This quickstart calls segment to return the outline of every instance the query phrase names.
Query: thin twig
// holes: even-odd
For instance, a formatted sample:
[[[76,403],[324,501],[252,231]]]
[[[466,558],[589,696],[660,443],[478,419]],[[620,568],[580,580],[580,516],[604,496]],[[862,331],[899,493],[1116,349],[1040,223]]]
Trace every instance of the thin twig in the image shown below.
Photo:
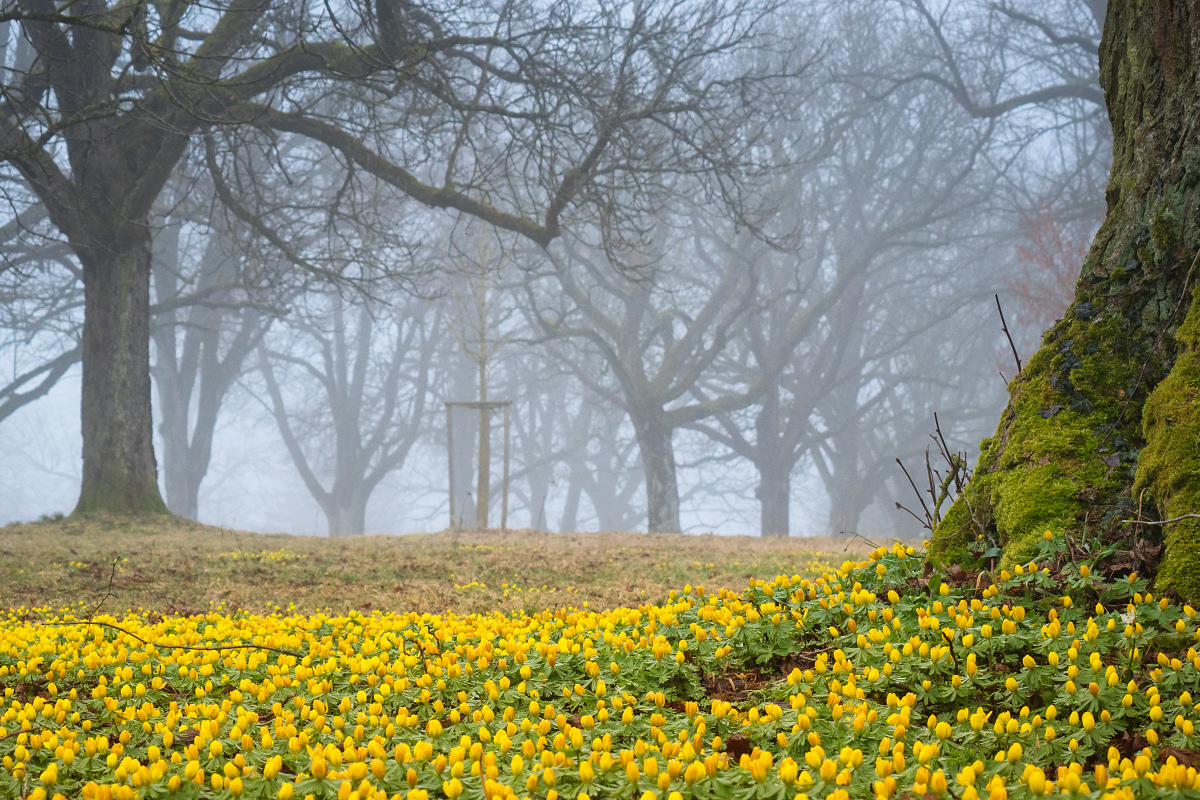
[[[994,295],[1002,324],[1002,329],[1008,340],[1018,368],[1018,376],[1022,369],[1022,363],[1008,328],[999,299],[998,294]]]
[[[927,521],[923,520],[911,510],[896,500],[895,505],[897,509],[905,511],[911,515],[925,528],[929,528]]]
[[[853,534],[848,541],[846,546],[843,550],[844,553],[853,542],[854,538],[862,539],[866,543],[878,549],[879,545],[878,545],[861,534],[857,532],[853,532]]]
[[[71,627],[83,624],[101,626],[121,632],[144,644],[163,649],[179,649],[193,651],[218,651],[248,649],[263,650],[301,658],[306,655],[300,652],[263,645],[252,644],[211,646],[193,646],[149,641],[117,625],[100,621],[91,620],[85,623],[80,622],[40,623],[47,627]]]
[[[1200,519],[1200,514],[1194,513],[1190,513],[1168,519],[1154,521],[1133,519],[1127,520],[1123,520],[1120,524],[1137,524],[1158,526],[1168,524],[1186,519],[1191,519],[1193,518]]]
[[[932,530],[932,526],[929,524],[932,520],[932,516],[913,480],[907,471],[900,459],[896,457],[896,461],[908,479],[922,506],[925,512],[927,521],[924,526]]]
[[[932,468],[928,446],[925,451],[925,458],[929,488],[928,490],[933,504],[933,513],[931,516],[932,523],[935,525],[940,521],[938,512],[939,508],[938,499],[935,489],[934,469]]]
[[[113,559],[110,577],[105,594],[100,600],[95,608],[89,613],[88,618],[89,622],[93,619],[103,605],[106,600],[115,596],[112,592],[112,587],[120,558],[119,555]]]
[[[28,730],[18,728],[5,734],[0,737],[0,741],[23,733],[29,733],[37,731],[44,731],[50,733],[54,733],[62,728],[54,729],[43,726],[34,725]]]

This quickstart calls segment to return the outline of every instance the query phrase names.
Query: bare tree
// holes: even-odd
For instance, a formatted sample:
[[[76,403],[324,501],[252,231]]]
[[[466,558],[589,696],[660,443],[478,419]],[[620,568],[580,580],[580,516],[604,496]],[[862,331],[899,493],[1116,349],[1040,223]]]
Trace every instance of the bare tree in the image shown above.
[[[645,506],[635,501],[644,490],[644,477],[637,439],[625,415],[617,408],[610,406],[594,406],[589,404],[579,409],[577,434],[584,440],[565,457],[568,467],[568,487],[560,527],[564,531],[578,530],[581,512],[579,502],[584,496],[590,502],[599,531],[633,531],[646,522],[647,516],[642,510]]]
[[[4,340],[0,344],[11,358],[0,378],[0,422],[27,405],[44,396],[80,359],[81,351],[79,343],[83,301],[79,266],[69,247],[56,236],[41,205],[33,205],[24,213],[11,219],[0,231],[0,331],[4,331]]]
[[[604,530],[631,530],[644,523],[645,514],[634,501],[642,485],[637,443],[622,408],[598,400],[573,374],[539,348],[516,349],[503,360],[502,382],[513,403],[513,453],[512,490],[515,500],[526,507],[532,526],[549,528],[554,508],[562,502],[558,530],[576,531],[584,524],[593,524]],[[603,370],[603,362],[592,358],[592,369]]]
[[[686,402],[697,379],[719,358],[758,302],[758,279],[753,265],[731,261],[718,266],[704,250],[711,244],[685,234],[659,242],[655,256],[638,255],[642,263],[615,265],[601,252],[571,246],[566,257],[551,258],[554,291],[529,283],[530,318],[540,325],[547,339],[571,344],[600,359],[606,370],[598,375],[586,367],[590,360],[560,349],[557,356],[573,368],[577,378],[604,400],[624,407],[636,432],[646,483],[649,530],[656,532],[679,532],[679,493],[671,438],[676,428],[724,409],[742,407],[752,401],[754,388],[734,391],[718,399]]]
[[[402,466],[429,422],[425,419],[430,392],[431,368],[442,317],[424,301],[411,298],[395,309],[368,303],[350,304],[335,289],[313,299],[310,311],[287,323],[290,338],[261,345],[259,364],[270,409],[288,451],[306,487],[325,513],[331,537],[363,533],[370,496],[383,478]],[[285,371],[292,379],[285,383],[278,378]]]
[[[816,315],[790,353],[788,362],[753,406],[689,424],[756,465],[760,476],[761,529],[765,535],[786,535],[790,528],[790,482],[797,465],[808,456],[824,480],[832,501],[831,532],[854,530],[861,510],[873,500],[896,456],[908,454],[911,440],[922,440],[942,397],[942,411],[958,410],[954,387],[964,382],[974,389],[980,350],[990,370],[993,360],[986,344],[996,337],[950,333],[964,319],[957,312],[971,306],[986,320],[992,292],[1002,288],[999,249],[1014,248],[1017,231],[1006,226],[996,196],[1010,178],[1005,171],[1014,154],[1008,139],[997,135],[998,123],[989,117],[980,119],[930,93],[923,81],[900,82],[878,97],[847,76],[862,76],[883,62],[895,73],[918,71],[926,57],[913,54],[871,7],[851,5],[826,22],[835,30],[854,30],[855,36],[832,48],[822,66],[832,75],[825,89],[811,99],[816,106],[849,109],[842,132],[829,157],[789,178],[779,201],[807,223],[796,251],[736,253],[730,243],[728,258],[757,262],[772,301],[748,321],[742,357],[725,362],[730,371],[752,376],[769,357],[788,346],[794,317]],[[934,348],[945,360],[913,358],[914,347]],[[973,346],[949,351],[938,345],[944,335]],[[946,388],[942,394],[909,390],[925,383]],[[708,397],[707,377],[693,391]],[[908,407],[921,396],[933,406]]]
[[[152,369],[161,417],[159,430],[163,443],[164,474],[168,508],[181,516],[196,520],[199,510],[199,491],[211,460],[214,435],[224,398],[244,372],[246,361],[257,348],[277,312],[266,299],[247,294],[241,276],[243,255],[219,215],[214,228],[202,233],[191,226],[185,233],[183,222],[168,218],[155,239],[152,276],[155,299],[162,310],[154,316],[151,331],[155,357]],[[197,262],[189,264],[185,254],[194,248],[201,253]],[[180,300],[188,305],[175,307]]]
[[[85,299],[82,351],[83,477],[78,511],[162,511],[152,442],[149,359],[152,209],[173,171],[200,136],[213,129],[232,134],[265,130],[296,135],[424,205],[475,216],[543,245],[558,236],[564,223],[580,216],[598,216],[615,190],[642,199],[625,209],[635,217],[655,196],[656,177],[682,171],[724,175],[711,189],[733,198],[754,142],[723,134],[723,120],[743,120],[757,101],[755,75],[732,71],[724,55],[761,37],[763,7],[736,0],[662,6],[627,3],[517,3],[417,8],[396,0],[323,6],[243,0],[148,7],[95,0],[66,10],[44,0],[22,0],[6,15],[22,29],[16,59],[5,72],[0,151],[13,201],[32,191],[80,263]],[[612,213],[605,224],[619,231],[623,213]],[[224,198],[240,210],[254,209],[241,198]]]
[[[1015,227],[1026,217],[1052,209],[1058,225],[1080,229],[1083,238],[1089,239],[1104,217],[1103,201],[1112,153],[1112,131],[1101,88],[1098,57],[1106,0],[1008,0],[998,3],[975,0],[949,3],[938,0],[894,0],[889,23],[907,43],[908,59],[883,59],[850,77],[881,95],[912,84],[932,86],[973,117],[996,121],[1000,139],[1007,145],[1008,185],[996,187],[1008,206],[996,208]]]
[[[1098,54],[1106,0],[1061,0],[1034,2],[1019,0],[988,4],[930,2],[926,0],[898,0],[901,15],[914,23],[912,29],[925,49],[923,66],[898,75],[892,72],[885,78],[900,84],[927,80],[942,87],[974,118],[997,118],[1028,106],[1044,106],[1064,115],[1103,112],[1105,99],[1098,80]]]

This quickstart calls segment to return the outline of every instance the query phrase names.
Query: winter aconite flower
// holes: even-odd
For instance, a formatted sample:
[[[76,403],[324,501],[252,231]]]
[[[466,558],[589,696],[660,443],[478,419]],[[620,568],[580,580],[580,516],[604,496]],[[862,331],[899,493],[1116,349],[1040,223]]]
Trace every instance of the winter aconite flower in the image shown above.
[[[607,610],[569,608],[465,617],[416,612],[301,616],[207,615],[200,617],[96,617],[122,631],[64,616],[35,621],[40,611],[0,619],[0,786],[28,786],[27,797],[118,798],[177,794],[229,797],[449,798],[588,800],[618,796],[678,800],[718,796],[861,798],[919,795],[1000,800],[1075,790],[1169,796],[1199,786],[1195,772],[1156,757],[1164,745],[1194,750],[1198,715],[1192,695],[1200,680],[1196,611],[1156,597],[1141,578],[1110,580],[1103,569],[1073,569],[1065,537],[1048,536],[1033,562],[964,582],[932,581],[920,556],[901,544],[814,575],[784,575],[736,589],[690,586],[659,603]],[[1109,746],[1128,732],[1150,746],[1127,757]]]

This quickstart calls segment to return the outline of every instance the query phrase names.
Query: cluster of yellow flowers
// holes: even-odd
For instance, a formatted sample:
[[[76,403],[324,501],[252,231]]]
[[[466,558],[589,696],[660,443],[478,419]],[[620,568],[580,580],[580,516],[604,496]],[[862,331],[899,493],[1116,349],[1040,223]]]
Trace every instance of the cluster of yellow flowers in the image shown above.
[[[281,548],[275,551],[262,550],[258,552],[238,551],[221,552],[214,554],[213,558],[225,560],[244,560],[268,562],[276,562],[284,565],[302,558],[299,554]]]
[[[898,544],[814,579],[785,575],[738,592],[687,586],[661,604],[601,611],[567,609],[531,614],[468,616],[393,613],[148,618],[137,614],[80,621],[68,614],[38,622],[11,614],[0,623],[0,796],[97,800],[172,797],[453,799],[596,798],[774,800],[921,797],[1004,800],[1058,793],[1097,798],[1200,797],[1200,775],[1184,759],[1200,745],[1196,732],[1200,670],[1195,610],[1154,598],[1135,577],[1109,585],[1092,574],[1055,575],[1035,562],[984,586],[922,579],[923,559]],[[748,681],[757,692],[721,694]]]

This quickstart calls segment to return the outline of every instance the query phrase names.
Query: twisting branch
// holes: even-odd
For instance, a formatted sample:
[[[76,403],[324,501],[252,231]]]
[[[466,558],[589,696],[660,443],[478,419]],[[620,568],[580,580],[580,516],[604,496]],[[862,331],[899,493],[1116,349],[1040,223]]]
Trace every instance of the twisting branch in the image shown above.
[[[119,558],[114,558],[106,591],[86,620],[73,622],[41,623],[46,627],[74,627],[82,625],[88,627],[97,626],[118,631],[148,646],[164,649],[179,649],[191,651],[218,651],[252,649],[268,651],[299,658],[303,658],[305,654],[295,651],[258,644],[206,646],[197,646],[156,642],[145,639],[122,627],[111,623],[95,620],[94,617],[107,600],[115,596],[112,592],[112,587],[119,562]]]
[[[303,658],[306,654],[296,651],[257,644],[222,645],[216,646],[195,646],[151,641],[143,638],[122,627],[109,623],[89,619],[86,623],[75,622],[53,623],[46,623],[46,627],[71,627],[82,624],[99,626],[118,631],[146,645],[161,649],[179,649],[193,651],[257,650],[263,650],[299,658]]]
[[[204,137],[205,153],[205,161],[212,179],[215,192],[222,205],[271,244],[290,262],[310,273],[335,282],[341,277],[333,271],[315,264],[304,257],[280,237],[278,233],[236,197],[224,179],[216,159],[215,143],[211,135],[206,133]]]
[[[992,6],[1001,13],[1016,21],[1024,23],[1040,30],[1050,43],[1057,46],[1068,45],[1074,45],[1092,56],[1096,55],[1100,43],[1096,40],[1079,34],[1060,34],[1047,22],[1032,15],[1024,13],[1002,4]]]
[[[16,377],[6,386],[0,387],[0,420],[4,419],[22,407],[47,394],[64,374],[76,363],[80,360],[81,348],[77,346],[34,369]],[[19,391],[23,386],[44,375],[38,384],[26,391]]]

